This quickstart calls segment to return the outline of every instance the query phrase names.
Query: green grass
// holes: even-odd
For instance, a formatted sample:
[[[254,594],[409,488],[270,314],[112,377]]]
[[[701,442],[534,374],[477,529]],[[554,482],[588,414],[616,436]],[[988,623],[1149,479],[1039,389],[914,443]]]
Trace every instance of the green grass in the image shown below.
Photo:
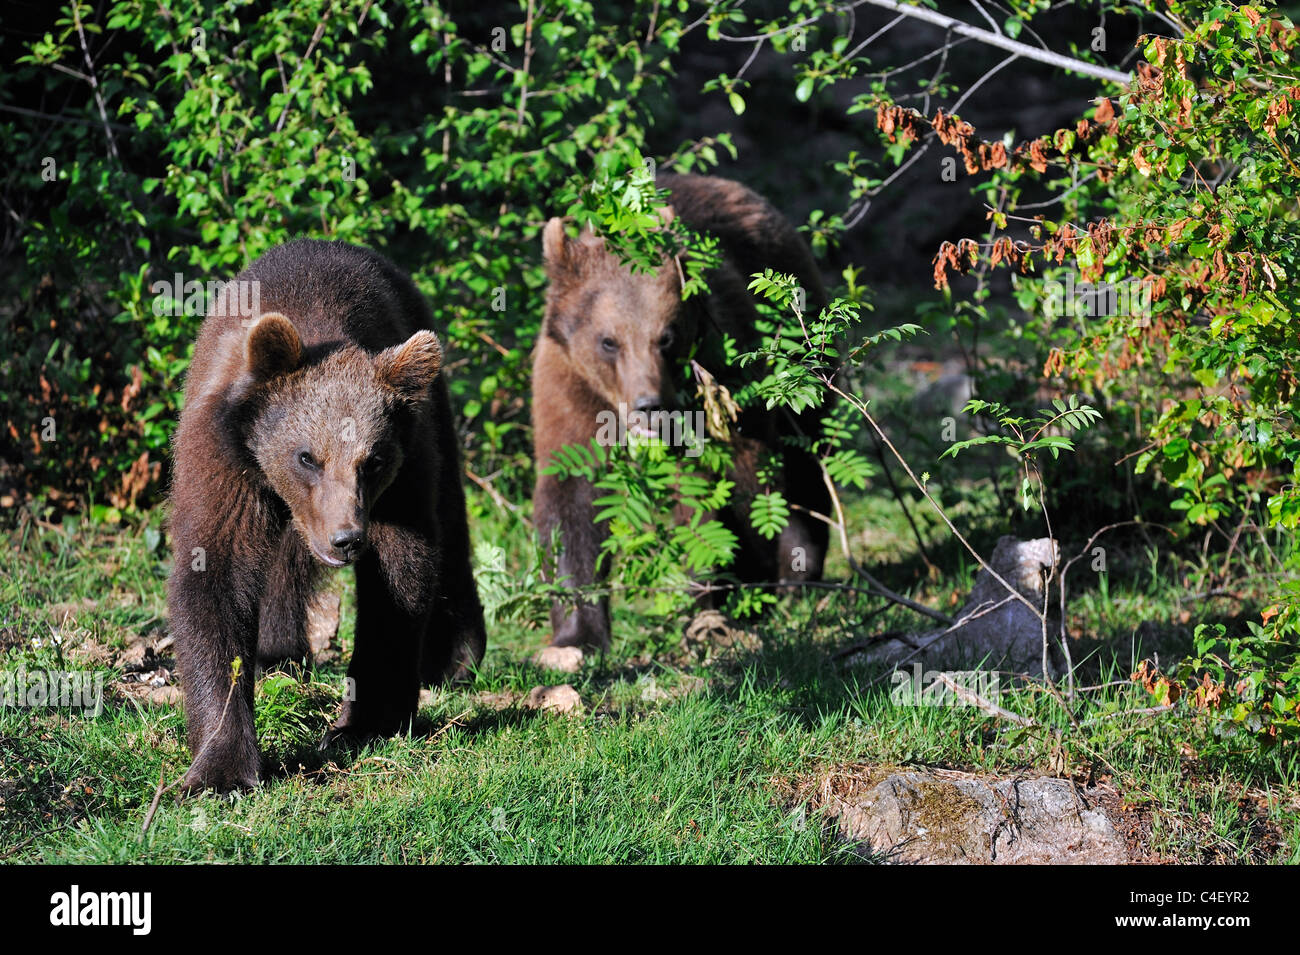
[[[889,681],[836,659],[834,652],[869,634],[918,625],[910,612],[842,592],[787,600],[755,626],[763,646],[702,664],[676,648],[684,617],[657,617],[641,602],[616,601],[615,650],[577,675],[545,674],[529,661],[547,637],[535,620],[495,627],[477,684],[435,693],[411,733],[326,762],[314,747],[338,709],[345,661],[320,669],[306,682],[276,672],[262,677],[257,696],[258,727],[271,776],[257,792],[232,799],[163,797],[147,834],[141,827],[161,775],[170,783],[188,766],[182,709],[114,697],[98,718],[49,709],[0,709],[0,860],[29,862],[728,862],[809,863],[858,859],[816,816],[800,813],[822,773],[846,764],[943,766],[1006,774],[1069,773],[1111,779],[1146,829],[1150,857],[1178,861],[1300,862],[1300,803],[1296,757],[1288,752],[1202,757],[1203,731],[1180,716],[1106,716],[1108,711],[1150,706],[1150,698],[1125,680],[1137,658],[1155,649],[1164,656],[1185,650],[1190,629],[1173,575],[1144,571],[1145,554],[1115,550],[1105,589],[1080,573],[1071,624],[1078,628],[1083,683],[1117,683],[1089,694],[1081,728],[1073,728],[1050,696],[1026,687],[1006,694],[1000,703],[1043,724],[1021,733],[972,709],[903,706],[890,702]],[[103,668],[133,636],[165,631],[165,544],[155,515],[127,528],[28,525],[6,541],[0,571],[0,646],[5,668]],[[935,534],[933,554],[945,573],[936,581],[907,561],[907,527],[895,507],[874,498],[853,502],[854,521],[903,556],[881,575],[939,607],[970,586],[971,566]],[[506,546],[512,565],[528,558],[525,531],[475,496],[476,534]],[[540,714],[519,705],[530,687],[572,682],[585,704],[578,715]],[[1197,609],[1229,617],[1245,608],[1217,602]]]

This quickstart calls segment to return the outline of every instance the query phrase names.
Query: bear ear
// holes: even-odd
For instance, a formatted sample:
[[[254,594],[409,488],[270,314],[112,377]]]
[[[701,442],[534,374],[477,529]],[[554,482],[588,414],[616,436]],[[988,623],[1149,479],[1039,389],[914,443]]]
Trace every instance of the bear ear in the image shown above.
[[[380,380],[397,392],[403,401],[416,402],[427,396],[429,388],[440,370],[442,359],[442,349],[435,334],[427,330],[419,330],[403,343],[380,352],[374,359],[376,370]]]
[[[571,240],[566,234],[563,219],[559,217],[553,217],[547,223],[543,231],[543,256],[548,272],[553,274],[565,270],[570,264],[569,244]]]
[[[577,239],[569,237],[565,230],[565,220],[554,216],[547,223],[543,231],[543,256],[548,276],[553,279],[579,271],[583,250],[599,249],[604,243],[604,239],[596,234],[590,224],[585,225]]]
[[[302,356],[302,342],[296,328],[283,314],[274,312],[261,315],[249,331],[245,346],[245,362],[247,371],[255,382],[264,382],[278,375],[293,371],[299,366]]]

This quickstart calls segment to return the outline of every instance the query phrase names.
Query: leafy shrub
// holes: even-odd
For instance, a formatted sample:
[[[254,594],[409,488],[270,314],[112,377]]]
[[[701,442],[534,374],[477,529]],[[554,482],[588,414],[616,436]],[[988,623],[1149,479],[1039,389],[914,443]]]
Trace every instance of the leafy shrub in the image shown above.
[[[181,381],[211,283],[228,279],[268,248],[301,234],[385,247],[437,306],[472,465],[517,497],[529,483],[525,400],[529,350],[541,316],[540,229],[548,217],[575,204],[604,156],[629,168],[663,99],[657,93],[689,28],[683,12],[654,3],[521,2],[511,10],[451,11],[438,4],[319,0],[277,5],[181,0],[162,10],[142,0],[118,0],[99,19],[89,3],[65,3],[52,30],[21,53],[0,81],[4,99],[69,106],[50,123],[21,113],[0,113],[0,132],[11,145],[0,192],[23,215],[17,229],[23,263],[2,289],[16,316],[0,332],[6,442],[0,481],[24,497],[78,505],[91,495],[119,510],[151,504],[165,480],[166,446],[179,412]],[[675,164],[685,170],[716,160],[715,143],[684,146]],[[175,277],[204,286],[197,294],[154,284]],[[56,439],[40,437],[49,417]]]
[[[1224,624],[1198,624],[1195,635],[1195,654],[1178,663],[1169,676],[1163,675],[1146,660],[1134,675],[1161,705],[1186,707],[1207,726],[1212,746],[1226,752],[1249,750],[1255,743],[1267,747],[1300,741],[1300,631],[1295,603],[1266,610],[1262,623],[1247,620],[1247,633],[1230,637]]]
[[[941,249],[935,260],[937,285],[981,262],[1015,269],[1023,304],[1040,307],[1053,344],[1043,366],[1046,375],[1080,384],[1106,399],[1113,414],[1138,417],[1146,446],[1132,458],[1136,473],[1151,472],[1171,489],[1178,530],[1211,529],[1228,549],[1239,530],[1261,516],[1290,533],[1300,522],[1300,487],[1294,479],[1300,448],[1295,428],[1300,399],[1294,370],[1300,350],[1294,331],[1300,263],[1300,126],[1294,121],[1300,104],[1300,34],[1288,18],[1261,6],[1230,6],[1193,0],[1168,4],[1181,36],[1145,36],[1134,85],[1113,104],[1103,97],[1090,119],[997,156],[989,191],[993,229],[987,242],[964,240]],[[1270,738],[1293,738],[1298,650],[1295,639],[1296,591],[1283,587],[1274,619],[1230,637],[1222,626],[1197,628],[1197,653],[1178,667],[1179,678],[1204,677],[1194,700],[1221,721]],[[1017,206],[1026,182],[1046,180],[1059,195],[1060,213],[1034,216],[1027,242],[1017,234]],[[1114,297],[1104,306],[1060,318],[1061,291],[1075,276]],[[967,155],[990,156],[992,147],[951,118],[938,118],[939,136]],[[1288,532],[1285,573],[1300,569],[1300,554]],[[1039,266],[1044,278],[1024,278]]]

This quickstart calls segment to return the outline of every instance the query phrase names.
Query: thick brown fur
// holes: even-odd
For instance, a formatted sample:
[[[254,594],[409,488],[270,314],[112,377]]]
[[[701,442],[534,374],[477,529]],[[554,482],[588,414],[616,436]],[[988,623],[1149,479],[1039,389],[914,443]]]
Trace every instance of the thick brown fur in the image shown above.
[[[707,277],[711,293],[682,302],[677,263],[665,262],[656,272],[636,274],[619,263],[600,237],[587,232],[576,238],[566,235],[562,219],[551,219],[543,231],[543,252],[549,281],[545,318],[534,354],[532,389],[535,456],[538,473],[534,496],[534,519],[544,547],[558,534],[554,574],[576,587],[598,583],[603,574],[597,560],[608,529],[594,522],[593,485],[579,478],[560,479],[543,473],[556,450],[568,444],[587,444],[597,435],[600,412],[670,409],[679,403],[676,387],[692,344],[705,367],[733,391],[747,380],[745,369],[724,367],[720,358],[722,336],[734,337],[743,351],[757,344],[755,303],[747,289],[751,274],[769,268],[796,276],[806,293],[806,312],[816,315],[826,303],[824,287],[811,253],[792,225],[764,199],[738,183],[714,177],[662,175],[656,184],[670,191],[671,208],[664,217],[680,216],[692,229],[718,237],[726,261]],[[765,541],[749,527],[747,500],[758,488],[753,469],[763,451],[775,453],[782,464],[776,485],[794,502],[824,515],[830,503],[817,463],[809,453],[787,446],[782,436],[817,433],[820,411],[801,414],[753,409],[742,414],[736,437],[735,504],[721,517],[741,540],[732,572],[745,581],[794,583],[820,578],[828,534],[824,524],[796,510],[786,531],[774,541]],[[552,606],[552,643],[604,649],[609,644],[609,600],[581,601],[575,598]]]
[[[169,583],[169,612],[183,678],[192,763],[183,788],[225,791],[256,786],[262,772],[253,717],[254,664],[309,660],[305,608],[327,567],[355,565],[357,596],[355,642],[342,714],[327,739],[396,732],[416,714],[420,686],[466,677],[485,652],[484,624],[473,577],[460,464],[447,388],[440,372],[442,354],[427,305],[409,278],[376,252],[342,243],[300,239],[269,251],[235,280],[258,283],[258,315],[239,314],[240,296],[227,285],[201,328],[187,382],[185,406],[176,436],[170,524],[175,556]],[[231,685],[235,658],[241,661],[238,679]]]

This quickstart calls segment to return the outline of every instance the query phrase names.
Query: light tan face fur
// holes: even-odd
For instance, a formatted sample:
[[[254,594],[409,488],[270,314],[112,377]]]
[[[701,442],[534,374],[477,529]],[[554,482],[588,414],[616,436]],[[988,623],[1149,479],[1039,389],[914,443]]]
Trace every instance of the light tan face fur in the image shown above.
[[[298,368],[290,331],[280,326],[261,335],[249,333],[249,364],[254,374],[265,376],[266,399],[254,424],[251,443],[259,465],[275,493],[289,506],[294,524],[315,557],[328,566],[348,565],[364,552],[371,507],[396,476],[403,462],[403,451],[395,426],[397,406],[424,400],[440,366],[441,352],[433,333],[419,332],[406,342],[372,357],[355,346],[344,347],[313,366]]]

